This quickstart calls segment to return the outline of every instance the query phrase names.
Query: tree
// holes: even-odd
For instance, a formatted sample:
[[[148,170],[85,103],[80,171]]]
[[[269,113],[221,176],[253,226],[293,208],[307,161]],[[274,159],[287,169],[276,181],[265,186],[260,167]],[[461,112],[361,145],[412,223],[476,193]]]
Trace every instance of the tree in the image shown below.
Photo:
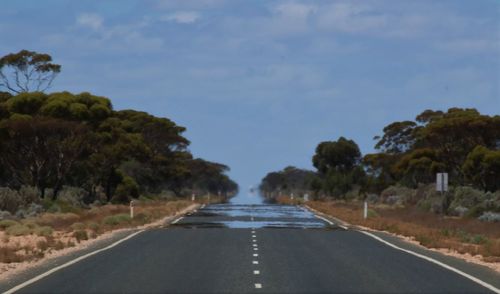
[[[363,187],[364,191],[369,192],[374,192],[376,193],[380,192],[388,186],[394,184],[399,180],[398,175],[394,170],[394,166],[397,162],[402,156],[401,154],[391,154],[380,152],[382,153],[369,154],[365,155],[362,161],[368,177],[365,188]]]
[[[53,198],[57,197],[57,193],[64,183],[65,177],[82,154],[86,144],[86,128],[82,125],[72,122],[68,122],[55,119],[36,117],[32,118],[11,120],[2,126],[2,155],[0,159],[2,166],[8,170],[9,177],[8,182],[11,186],[18,187],[25,185],[37,187],[40,192],[40,196],[44,198],[46,188],[53,187],[54,191]]]
[[[37,91],[44,91],[49,88],[57,75],[61,70],[61,66],[57,64],[51,63],[52,57],[47,54],[38,53],[33,51],[22,50],[17,53],[11,53],[0,58],[0,87],[3,87],[9,91],[16,94],[24,92]]]
[[[430,109],[423,111],[421,114],[417,115],[416,120],[418,122],[421,124],[425,125],[431,122],[443,117],[444,113],[442,111],[438,110],[439,111],[429,110]]]
[[[395,122],[390,124],[383,129],[384,135],[381,137],[376,137],[373,139],[380,140],[376,143],[375,148],[381,150],[386,153],[397,154],[403,153],[411,149],[415,142],[415,132],[417,128],[417,124],[412,121],[404,121],[400,122]]]
[[[359,148],[355,142],[342,137],[341,137],[336,141],[322,142],[317,146],[315,154],[312,159],[314,167],[316,167],[320,174],[325,174],[332,170],[342,172],[346,172],[351,170],[360,163],[361,155]]]
[[[310,191],[313,180],[318,176],[312,171],[297,168],[293,166],[289,166],[278,172],[271,172],[266,175],[262,180],[259,189],[264,192],[270,193],[274,192],[278,190],[282,191],[286,193],[293,193],[297,195]]]
[[[467,180],[476,186],[481,188],[486,191],[491,191],[493,192],[500,189],[500,150],[490,150],[483,146],[476,146],[468,155],[462,167],[463,172]]]
[[[364,179],[365,174],[362,168],[360,167],[361,155],[358,145],[354,141],[341,137],[337,141],[323,142],[317,146],[315,155],[313,157],[313,164],[317,169],[319,173],[323,178],[323,190],[337,197],[343,195],[354,187],[353,185],[362,183]]]
[[[395,165],[393,169],[396,174],[398,174],[398,178],[404,183],[409,186],[416,188],[420,182],[425,184],[434,182],[436,173],[441,172],[445,170],[445,165],[439,161],[437,154],[434,150],[427,148],[423,148],[421,149],[416,149],[403,156]]]
[[[475,109],[470,109],[450,108],[441,118],[432,120],[424,127],[419,130],[417,136],[419,146],[430,148],[434,150],[439,161],[445,165],[445,170],[450,173],[450,178],[459,184],[464,184],[464,179],[462,171],[462,166],[468,154],[477,146],[482,146],[492,149],[497,148],[500,141],[500,116],[492,116],[482,115]]]

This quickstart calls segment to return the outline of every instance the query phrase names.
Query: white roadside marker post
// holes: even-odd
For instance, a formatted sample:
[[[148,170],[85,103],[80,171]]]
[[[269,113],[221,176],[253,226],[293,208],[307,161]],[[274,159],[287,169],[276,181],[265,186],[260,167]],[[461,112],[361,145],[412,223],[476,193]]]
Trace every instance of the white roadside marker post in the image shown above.
[[[368,213],[368,205],[367,201],[364,201],[364,206],[363,215],[364,219],[367,219]]]
[[[136,201],[132,200],[130,202],[130,216],[132,220],[134,217],[134,210],[135,202]]]
[[[191,199],[193,203],[195,200],[195,194],[193,193]]]

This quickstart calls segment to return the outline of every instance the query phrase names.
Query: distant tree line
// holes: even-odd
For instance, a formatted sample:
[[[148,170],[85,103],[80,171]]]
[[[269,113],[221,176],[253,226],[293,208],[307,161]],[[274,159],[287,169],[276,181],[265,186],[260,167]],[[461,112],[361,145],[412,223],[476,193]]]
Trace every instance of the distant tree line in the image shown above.
[[[475,109],[450,108],[447,112],[427,110],[418,115],[414,121],[404,121],[391,123],[383,129],[383,135],[375,137],[375,148],[379,152],[362,156],[358,146],[354,141],[341,137],[336,141],[320,142],[311,161],[316,169],[313,176],[309,171],[302,171],[303,179],[298,179],[286,171],[293,169],[289,167],[283,171],[270,173],[263,178],[260,189],[267,193],[286,187],[296,186],[301,190],[308,190],[318,197],[325,195],[339,198],[344,197],[347,192],[357,189],[359,193],[377,193],[394,184],[415,188],[420,184],[434,183],[437,172],[449,172],[450,185],[469,186],[489,192],[500,190],[500,115],[490,116],[481,114]]]
[[[0,59],[0,88],[7,92],[0,92],[0,185],[16,189],[26,186],[36,187],[41,198],[50,197],[55,200],[63,186],[75,186],[85,189],[88,193],[85,202],[90,203],[96,200],[98,192],[103,193],[106,201],[125,202],[144,193],[158,193],[167,189],[179,196],[194,192],[198,193],[227,194],[235,193],[239,187],[225,173],[230,169],[225,165],[194,158],[187,148],[190,142],[181,134],[186,130],[167,118],[156,117],[148,113],[132,110],[114,110],[109,99],[87,93],[73,94],[68,92],[44,93],[40,91],[49,87],[61,67],[51,63],[51,56],[23,50],[15,54],[10,54]]]

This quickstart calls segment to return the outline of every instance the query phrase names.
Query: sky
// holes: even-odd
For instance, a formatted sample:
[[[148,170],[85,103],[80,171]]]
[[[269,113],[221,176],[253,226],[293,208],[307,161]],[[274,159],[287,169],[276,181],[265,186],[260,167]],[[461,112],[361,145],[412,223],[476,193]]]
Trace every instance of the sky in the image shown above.
[[[85,1],[39,0],[0,0],[0,56],[24,49],[50,54],[63,69],[50,91],[89,92],[111,98],[115,109],[135,109],[166,117],[187,128],[185,135],[191,142],[190,148],[194,156],[226,164],[231,168],[229,175],[239,183],[242,189],[258,184],[267,173],[289,166],[312,169],[311,158],[318,143],[345,137],[357,142],[363,154],[374,152],[374,136],[381,134],[383,127],[392,122],[412,119],[425,109],[445,110],[451,107],[473,107],[488,115],[500,115],[500,1],[496,0],[409,0],[319,1],[175,0],[89,0]]]

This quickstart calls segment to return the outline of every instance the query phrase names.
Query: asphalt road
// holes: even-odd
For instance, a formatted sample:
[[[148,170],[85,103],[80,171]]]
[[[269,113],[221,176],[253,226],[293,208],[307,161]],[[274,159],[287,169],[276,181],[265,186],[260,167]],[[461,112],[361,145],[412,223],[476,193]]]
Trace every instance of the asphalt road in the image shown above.
[[[145,231],[114,247],[71,265],[19,290],[19,293],[228,293],[335,293],[339,292],[394,293],[492,293],[488,289],[451,271],[417,257],[392,248],[359,232],[328,224],[303,208],[292,206],[270,205],[228,205],[210,205],[179,220],[170,227]]]

